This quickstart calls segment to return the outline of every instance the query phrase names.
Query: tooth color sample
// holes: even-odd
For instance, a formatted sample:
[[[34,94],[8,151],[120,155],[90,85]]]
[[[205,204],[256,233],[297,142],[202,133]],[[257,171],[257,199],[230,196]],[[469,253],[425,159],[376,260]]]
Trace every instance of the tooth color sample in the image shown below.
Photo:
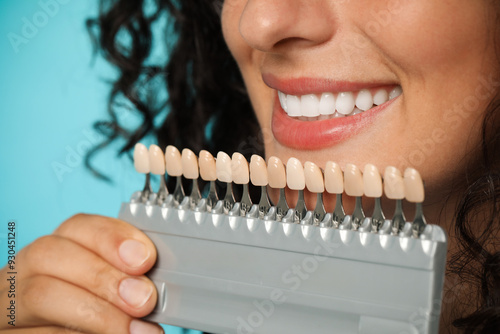
[[[287,183],[289,188],[293,190],[303,190],[305,187],[305,178],[303,166],[299,160],[295,158],[290,158],[287,163],[286,169]]]
[[[250,176],[252,184],[259,186],[267,186],[268,182],[268,172],[266,164],[264,159],[257,155],[252,155],[250,163]]]
[[[382,197],[383,191],[382,179],[377,167],[371,164],[366,164],[363,172],[364,194],[368,197],[376,198],[378,197]]]
[[[407,168],[404,173],[404,182],[406,199],[410,202],[416,203],[420,203],[424,201],[425,197],[424,187],[423,182],[420,175],[418,171],[412,168]]]
[[[150,170],[152,174],[159,175],[164,175],[165,173],[165,157],[160,147],[156,145],[151,145],[149,149],[149,160]]]
[[[149,158],[149,154],[148,150],[145,145],[141,144],[142,143],[138,143],[135,145],[133,157],[134,159],[134,166],[137,172],[143,174],[149,173],[150,171]]]
[[[352,164],[347,164],[344,171],[344,185],[346,194],[350,196],[357,196],[355,197],[363,196],[364,192],[363,177],[358,167]]]
[[[286,177],[285,166],[279,158],[271,156],[268,161],[267,171],[269,184],[273,188],[279,189],[286,187]]]
[[[384,175],[384,191],[387,198],[392,199],[404,199],[405,196],[404,181],[400,171],[394,167],[390,166],[386,168]]]
[[[317,165],[311,162],[307,161],[304,165],[304,169],[305,181],[307,188],[310,192],[317,193],[321,193],[325,191],[324,183],[323,174],[320,169]]]
[[[199,154],[199,165],[201,178],[206,181],[213,181],[217,180],[216,165],[215,159],[214,158],[211,153],[205,150],[201,150]]]
[[[249,168],[248,163],[245,157],[240,153],[236,152],[232,154],[231,167],[232,178],[233,182],[237,184],[249,184]]]
[[[231,158],[224,152],[220,151],[217,155],[216,164],[216,171],[217,177],[220,181],[228,183],[232,182],[232,168],[231,163],[232,165]]]
[[[182,168],[184,176],[188,179],[196,179],[199,177],[199,173],[198,160],[195,154],[191,150],[187,149],[183,149],[182,154]]]
[[[340,167],[337,163],[331,161],[327,161],[325,168],[324,176],[325,182],[325,187],[327,192],[333,194],[342,194],[344,190],[344,182],[343,173]]]
[[[171,176],[181,176],[182,174],[182,160],[181,155],[179,151],[176,147],[175,147],[171,145],[167,146],[165,155],[166,167],[167,174]]]

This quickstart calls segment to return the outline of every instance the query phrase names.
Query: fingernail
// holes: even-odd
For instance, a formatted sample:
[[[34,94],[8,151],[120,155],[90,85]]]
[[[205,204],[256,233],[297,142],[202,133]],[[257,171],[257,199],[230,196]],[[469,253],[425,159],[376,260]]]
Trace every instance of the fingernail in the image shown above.
[[[141,279],[131,278],[126,278],[120,282],[118,291],[120,296],[126,303],[135,308],[139,308],[145,305],[145,304],[150,298],[154,290],[151,284],[146,281]]]
[[[131,321],[130,326],[130,333],[133,334],[160,334],[164,333],[162,329],[157,325],[150,323],[134,319],[134,320]]]
[[[124,262],[128,265],[132,267],[138,267],[142,265],[148,258],[150,254],[146,246],[142,243],[138,241],[130,239],[125,241],[120,245],[119,250],[119,255]]]

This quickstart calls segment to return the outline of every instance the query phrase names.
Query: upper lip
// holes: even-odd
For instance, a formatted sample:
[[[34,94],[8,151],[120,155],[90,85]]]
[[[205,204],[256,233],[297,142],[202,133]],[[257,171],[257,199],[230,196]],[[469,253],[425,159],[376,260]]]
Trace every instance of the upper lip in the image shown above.
[[[285,79],[283,78],[278,78],[272,74],[264,73],[262,76],[264,83],[271,88],[286,94],[299,96],[309,94],[316,94],[326,92],[336,93],[343,92],[353,92],[365,89],[397,85],[399,83],[384,81],[373,81],[359,82],[343,81],[325,78],[312,78],[306,77]]]

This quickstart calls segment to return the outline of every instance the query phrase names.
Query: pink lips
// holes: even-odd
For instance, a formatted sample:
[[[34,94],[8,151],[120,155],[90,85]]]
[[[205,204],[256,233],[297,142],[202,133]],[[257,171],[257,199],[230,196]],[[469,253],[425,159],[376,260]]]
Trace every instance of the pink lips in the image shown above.
[[[296,149],[308,150],[321,149],[331,146],[356,135],[372,124],[380,112],[384,110],[397,99],[390,100],[382,105],[372,108],[365,112],[353,116],[334,118],[325,120],[311,121],[302,121],[288,116],[282,108],[276,90],[272,119],[272,129],[274,136],[278,142],[285,146]],[[342,82],[333,83],[327,80],[299,79],[280,81],[270,75],[264,75],[263,78],[267,85],[286,94],[299,95],[327,92],[354,91],[360,90],[364,88],[385,87],[390,86],[386,83],[382,84],[350,83]]]

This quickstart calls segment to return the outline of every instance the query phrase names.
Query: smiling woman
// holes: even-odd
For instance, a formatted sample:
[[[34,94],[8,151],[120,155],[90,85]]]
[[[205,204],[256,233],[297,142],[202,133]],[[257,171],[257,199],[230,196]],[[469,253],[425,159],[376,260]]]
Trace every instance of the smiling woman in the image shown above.
[[[301,162],[309,161],[322,168],[334,160],[344,171],[352,164],[382,170],[389,166],[417,168],[426,182],[425,214],[428,221],[442,226],[449,234],[450,244],[440,332],[495,333],[500,332],[500,258],[498,234],[500,228],[499,115],[500,64],[498,60],[498,1],[484,0],[414,1],[390,0],[324,1],[297,0],[151,1],[102,0],[100,16],[88,22],[99,50],[121,72],[112,87],[109,103],[111,118],[96,125],[108,138],[97,150],[119,138],[126,140],[121,152],[127,152],[145,136],[153,134],[162,148],[170,144],[197,152],[241,152],[249,161],[252,154],[279,157],[283,162],[294,156]],[[156,252],[151,242],[145,235],[123,222],[109,218],[80,215],[67,220],[52,236],[37,241],[20,254],[32,283],[24,295],[24,303],[31,306],[19,323],[27,327],[82,323],[78,314],[64,314],[63,310],[80,300],[97,305],[102,311],[93,323],[86,322],[77,327],[84,332],[112,333],[117,327],[123,332],[157,328],[134,319],[150,312],[155,302],[151,281],[143,275],[154,263]],[[152,27],[165,12],[177,39],[161,64],[151,66]],[[119,115],[124,96],[133,105],[132,112],[142,116],[142,122],[135,130],[122,126]],[[67,264],[54,273],[44,264],[47,257]],[[54,312],[45,311],[42,301],[49,298],[58,302]],[[324,193],[327,210],[331,212],[335,203],[335,194]],[[344,195],[346,211],[353,210],[355,198]],[[50,291],[63,291],[76,297],[69,302]],[[313,207],[316,194],[305,191],[307,206]],[[294,204],[298,193],[286,188],[288,201]],[[389,211],[394,208],[394,201],[382,200],[382,206]],[[53,286],[41,295],[34,293],[37,286]],[[278,202],[278,190],[269,188],[272,201]],[[169,99],[157,101],[166,90]],[[411,204],[404,212],[415,210]],[[96,267],[97,275],[87,269]]]
[[[159,2],[157,10],[167,9],[174,17],[180,38],[166,67],[171,113],[156,132],[160,145],[173,144],[198,151],[205,147],[212,151],[239,151],[248,155],[264,150],[267,157],[275,156],[285,161],[292,157],[324,166],[332,158],[344,168],[349,162],[363,167],[369,162],[382,171],[386,166],[417,167],[426,183],[425,213],[429,221],[443,226],[450,234],[450,251],[447,280],[458,283],[444,293],[458,295],[453,304],[443,305],[442,330],[462,329],[468,332],[495,332],[499,325],[498,301],[494,297],[498,292],[498,241],[494,235],[498,230],[497,205],[498,178],[496,168],[498,122],[496,109],[500,75],[497,56],[498,4],[493,1],[371,1],[292,1],[227,0],[223,2],[219,27],[218,2],[199,2],[183,1],[181,5]],[[145,19],[111,6],[100,18],[101,46],[116,61],[121,59],[113,55],[118,49],[107,40],[113,40],[113,31],[105,28],[120,16],[130,21],[121,28],[134,31],[130,24]],[[140,59],[129,57],[118,64],[125,74],[115,84],[115,91],[126,92],[139,83],[128,73],[139,73],[145,69]],[[146,131],[141,127],[123,149],[128,150]],[[137,34],[132,50],[148,52],[140,43],[142,34]],[[203,137],[208,120],[213,128],[210,137]],[[150,109],[137,103],[138,111],[151,116]],[[294,204],[297,194],[289,191],[287,199]],[[250,113],[243,85],[257,120]],[[326,203],[335,203],[334,199],[325,192]],[[352,208],[354,200],[348,198],[345,205]],[[387,200],[382,206],[391,208],[394,204]],[[314,197],[305,195],[312,208]],[[235,61],[230,58],[222,37]],[[275,204],[279,195],[275,191],[273,197]]]

